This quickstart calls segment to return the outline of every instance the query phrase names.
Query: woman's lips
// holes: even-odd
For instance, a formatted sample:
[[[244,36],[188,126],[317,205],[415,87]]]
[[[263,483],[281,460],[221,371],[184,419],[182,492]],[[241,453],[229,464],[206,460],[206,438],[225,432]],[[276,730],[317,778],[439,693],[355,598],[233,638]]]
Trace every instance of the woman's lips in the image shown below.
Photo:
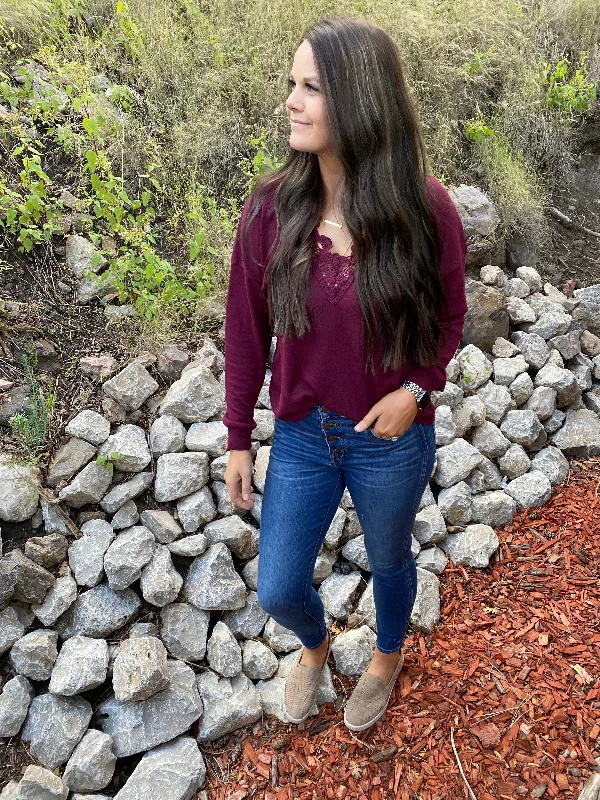
[[[310,125],[310,123],[305,123],[293,120],[290,120],[291,124],[294,125],[301,127],[306,127]]]

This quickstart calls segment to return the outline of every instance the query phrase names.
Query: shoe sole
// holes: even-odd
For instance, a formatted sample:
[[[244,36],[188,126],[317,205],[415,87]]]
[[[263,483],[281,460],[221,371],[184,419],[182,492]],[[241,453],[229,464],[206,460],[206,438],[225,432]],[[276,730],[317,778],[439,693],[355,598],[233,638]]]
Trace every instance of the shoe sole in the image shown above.
[[[347,720],[346,715],[346,710],[344,710],[344,723],[348,729],[356,732],[364,730],[370,727],[382,717],[387,710],[390,698],[392,693],[398,676],[403,666],[404,656],[402,656],[398,671],[388,695],[386,703],[383,709],[374,717],[368,722],[358,726],[350,724]]]
[[[287,717],[288,721],[297,724],[307,719],[310,714],[310,710],[306,715],[299,719],[293,718],[289,715],[286,709],[285,702],[285,692],[282,703],[284,714]],[[331,650],[332,642],[332,638],[331,633],[332,632],[328,631],[329,635],[329,644],[327,654],[321,672],[323,671],[327,663]]]

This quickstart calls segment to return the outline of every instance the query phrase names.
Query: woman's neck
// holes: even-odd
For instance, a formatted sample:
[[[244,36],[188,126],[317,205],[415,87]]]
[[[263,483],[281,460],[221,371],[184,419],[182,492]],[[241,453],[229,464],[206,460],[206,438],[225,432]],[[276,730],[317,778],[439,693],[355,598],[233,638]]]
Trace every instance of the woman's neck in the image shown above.
[[[319,155],[319,164],[324,190],[325,199],[324,210],[325,214],[332,213],[336,213],[341,219],[340,206],[340,200],[343,183],[344,172],[343,167],[338,158],[329,153]]]

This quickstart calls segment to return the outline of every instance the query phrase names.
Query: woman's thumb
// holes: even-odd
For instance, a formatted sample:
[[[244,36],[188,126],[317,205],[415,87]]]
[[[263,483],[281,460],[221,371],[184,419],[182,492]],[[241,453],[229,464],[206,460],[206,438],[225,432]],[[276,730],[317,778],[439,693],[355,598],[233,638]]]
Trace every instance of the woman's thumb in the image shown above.
[[[252,487],[251,485],[247,485],[242,487],[242,495],[244,500],[248,500],[252,491]]]

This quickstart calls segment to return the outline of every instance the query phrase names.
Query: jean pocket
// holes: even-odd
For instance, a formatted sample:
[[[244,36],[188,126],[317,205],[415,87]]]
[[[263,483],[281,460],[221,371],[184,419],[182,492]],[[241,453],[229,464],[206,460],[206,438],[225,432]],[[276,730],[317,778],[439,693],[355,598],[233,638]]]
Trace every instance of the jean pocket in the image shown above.
[[[398,437],[381,437],[376,435],[373,431],[371,427],[366,428],[371,434],[374,438],[380,441],[393,441],[397,439],[402,438],[406,432],[405,432]]]

